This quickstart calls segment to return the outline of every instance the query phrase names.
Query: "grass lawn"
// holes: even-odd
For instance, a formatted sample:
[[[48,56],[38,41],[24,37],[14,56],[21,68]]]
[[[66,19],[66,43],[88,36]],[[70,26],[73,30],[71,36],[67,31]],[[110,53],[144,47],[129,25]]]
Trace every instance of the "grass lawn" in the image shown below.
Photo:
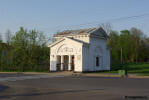
[[[123,69],[127,69],[128,71],[128,73],[134,73],[140,75],[149,75],[149,63],[139,63],[137,64],[128,64],[123,66]]]
[[[128,74],[134,74],[146,76],[149,76],[149,63],[136,63],[138,64],[134,63],[130,63],[128,64],[115,65],[111,66],[111,69],[113,70],[109,71],[105,71],[93,72],[88,72],[91,73],[111,73],[115,74],[118,73],[118,70],[127,70]],[[22,72],[43,72],[47,73],[46,72],[48,73],[48,70],[38,71],[37,71],[28,70]],[[10,70],[12,71],[8,70],[4,70],[1,72],[21,72],[23,71],[16,71]]]
[[[128,74],[131,73],[129,74],[134,74],[146,76],[149,76],[149,63],[136,63],[138,64],[135,63],[133,64],[127,64],[112,66],[111,68],[115,70],[109,71],[105,71],[95,72],[98,73],[118,73],[118,70],[127,70]]]

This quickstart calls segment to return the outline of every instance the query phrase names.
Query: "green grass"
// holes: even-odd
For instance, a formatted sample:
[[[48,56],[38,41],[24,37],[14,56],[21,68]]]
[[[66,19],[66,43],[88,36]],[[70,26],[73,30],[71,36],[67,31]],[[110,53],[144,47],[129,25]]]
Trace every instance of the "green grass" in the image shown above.
[[[127,64],[115,65],[111,66],[112,70],[110,71],[104,71],[94,72],[97,73],[118,73],[118,70],[127,70],[128,74],[137,74],[138,75],[149,76],[149,63],[131,63]]]
[[[140,74],[136,74],[139,76],[149,76],[149,73],[138,73]]]
[[[129,64],[122,66],[122,69],[126,69],[128,72],[129,73],[143,74],[149,74],[149,63],[140,63],[136,64]]]
[[[146,76],[149,76],[149,63],[128,63],[130,64],[125,64],[115,65],[111,66],[112,70],[110,71],[105,71],[91,72],[92,73],[118,73],[118,70],[127,70],[128,72],[128,74],[134,74]],[[37,70],[39,71],[29,70],[25,70],[24,72],[48,72],[48,70],[39,70],[41,71]],[[21,70],[19,71],[20,70],[16,71],[10,70],[12,71],[8,70],[4,70],[0,72],[22,72]]]

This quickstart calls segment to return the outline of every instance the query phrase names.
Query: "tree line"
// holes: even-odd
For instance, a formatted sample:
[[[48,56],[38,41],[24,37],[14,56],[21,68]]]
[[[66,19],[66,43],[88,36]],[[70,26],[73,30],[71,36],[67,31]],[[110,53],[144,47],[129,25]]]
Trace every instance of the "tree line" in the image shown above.
[[[48,71],[49,67],[49,51],[50,51],[46,44],[48,40],[45,35],[41,32],[36,31],[38,30],[28,30],[21,27],[18,32],[17,31],[14,35],[8,30],[5,34],[6,38],[6,42],[5,44],[2,40],[2,36],[0,36],[0,71]]]
[[[27,30],[22,27],[14,34],[12,34],[9,30],[5,33],[6,41],[5,43],[3,42],[1,34],[0,37],[0,71],[47,71],[49,70],[50,56],[49,57],[50,52],[49,48],[47,46],[48,39],[46,37],[43,33],[36,30]],[[118,67],[115,67],[116,65],[129,63],[133,63],[148,62],[149,60],[149,37],[145,36],[145,35],[140,29],[134,28],[129,29],[131,30],[124,30],[120,31],[120,33],[116,31],[109,31],[109,37],[107,42],[110,49],[111,59],[111,65],[114,66],[112,69],[116,69]]]
[[[119,33],[116,31],[111,31],[109,35],[108,44],[110,48],[111,58],[111,65],[121,64],[132,63],[149,62],[149,37],[148,37],[139,29],[133,27],[129,30],[123,30],[119,32],[121,33]]]

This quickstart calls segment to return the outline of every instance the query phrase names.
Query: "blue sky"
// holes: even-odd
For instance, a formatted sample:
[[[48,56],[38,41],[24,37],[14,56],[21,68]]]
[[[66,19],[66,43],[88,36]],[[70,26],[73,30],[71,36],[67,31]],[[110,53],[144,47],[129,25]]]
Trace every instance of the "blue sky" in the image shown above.
[[[40,31],[42,31],[48,36],[55,33],[56,32],[61,31],[67,29],[86,28],[90,27],[94,27],[99,24],[102,23],[107,23],[109,19],[112,19],[124,17],[138,15],[149,13],[149,0],[0,0],[0,33],[4,33],[9,29],[13,32],[15,32],[20,28],[18,27],[22,26],[28,29],[36,29]],[[111,23],[113,29],[119,31],[123,29],[129,29],[132,27],[136,27],[141,29],[145,34],[149,35],[149,15],[143,17],[124,20],[114,21],[108,23]],[[85,24],[81,27],[80,24]],[[87,24],[87,23],[91,23],[92,24]]]

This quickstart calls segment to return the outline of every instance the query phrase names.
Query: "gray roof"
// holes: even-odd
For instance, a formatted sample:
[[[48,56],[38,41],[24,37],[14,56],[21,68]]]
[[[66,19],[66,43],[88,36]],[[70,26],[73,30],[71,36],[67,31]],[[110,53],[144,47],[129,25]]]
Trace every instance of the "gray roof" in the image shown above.
[[[53,36],[67,35],[70,34],[68,35],[73,34],[88,34],[96,30],[97,29],[99,28],[89,28],[87,29],[83,29],[71,30],[67,30],[60,32],[59,32]]]
[[[89,34],[98,36],[103,37],[106,39],[108,38],[108,36],[105,31],[104,31],[102,27],[97,27],[99,28],[92,28],[84,29],[70,30],[66,30],[62,32],[60,32],[54,35],[54,37],[58,37],[61,36],[64,37],[62,36],[74,35],[75,34],[76,35]]]

